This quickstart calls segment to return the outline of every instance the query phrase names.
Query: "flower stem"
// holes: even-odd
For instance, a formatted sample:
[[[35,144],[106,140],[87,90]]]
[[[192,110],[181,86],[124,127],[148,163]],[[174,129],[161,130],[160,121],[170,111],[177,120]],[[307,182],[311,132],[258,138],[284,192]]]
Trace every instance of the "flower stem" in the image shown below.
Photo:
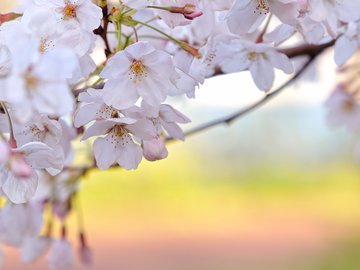
[[[167,38],[172,41],[176,44],[182,49],[190,53],[194,56],[198,58],[202,57],[201,56],[201,54],[194,48],[185,42],[177,39],[171,36],[159,29],[145,22],[143,22],[132,19],[133,22],[140,24],[149,28],[161,34]]]
[[[12,121],[8,110],[4,102],[0,102],[1,104],[1,105],[6,113],[9,125],[10,133],[10,146],[15,148],[17,147],[16,142],[14,135],[14,133]]]
[[[122,27],[121,23],[117,23],[117,30],[118,28],[117,34],[117,38],[118,42],[117,51],[119,51],[123,49],[121,38],[122,36]]]

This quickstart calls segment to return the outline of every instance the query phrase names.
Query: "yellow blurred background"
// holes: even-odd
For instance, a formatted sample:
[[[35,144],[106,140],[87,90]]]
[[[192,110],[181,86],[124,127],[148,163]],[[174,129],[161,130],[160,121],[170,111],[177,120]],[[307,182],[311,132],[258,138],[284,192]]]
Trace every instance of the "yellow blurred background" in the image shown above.
[[[309,81],[298,85],[296,89],[290,89],[276,100],[229,127],[219,127],[187,139],[185,143],[177,142],[169,145],[169,156],[166,160],[154,163],[143,161],[138,170],[129,172],[118,169],[102,172],[94,170],[84,178],[80,196],[89,243],[94,253],[94,269],[119,270],[237,270],[241,269],[282,270],[360,270],[360,169],[352,154],[356,139],[342,130],[330,130],[326,127],[322,104],[330,89],[334,74],[327,71],[322,72],[318,83]],[[227,114],[237,108],[237,101],[242,104],[261,95],[249,81],[248,76],[237,75],[212,79],[201,88],[196,101],[175,101],[194,121],[193,125]],[[5,247],[5,269],[46,269],[46,258],[32,265],[22,265],[17,251]],[[7,1],[0,0],[0,12],[8,10]],[[68,220],[72,228],[76,228],[76,218],[75,214]],[[76,230],[70,230],[71,237],[75,240]],[[77,263],[75,269],[84,269]]]

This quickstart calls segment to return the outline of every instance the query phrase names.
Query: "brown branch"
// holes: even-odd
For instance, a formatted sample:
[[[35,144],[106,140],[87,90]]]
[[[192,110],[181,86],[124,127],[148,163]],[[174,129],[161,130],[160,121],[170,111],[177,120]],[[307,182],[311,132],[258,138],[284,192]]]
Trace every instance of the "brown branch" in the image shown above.
[[[307,45],[301,45],[296,47],[284,49],[280,51],[285,54],[290,58],[307,55],[307,56],[311,57],[315,57],[322,53],[324,50],[333,46],[334,46],[336,40],[333,40],[329,42],[324,44],[316,45],[311,45],[305,44]]]
[[[213,120],[198,126],[184,133],[185,137],[189,137],[190,136],[211,128],[218,125],[225,124],[229,125],[234,121],[239,118],[251,112],[266,103],[279,94],[289,86],[295,82],[307,69],[316,58],[316,56],[312,56],[293,77],[281,86],[275,90],[267,94],[261,99],[253,104],[247,107],[229,115],[218,119]],[[168,142],[175,141],[176,139],[172,137],[169,137],[165,139]]]
[[[332,41],[324,44],[318,45],[302,45],[291,48],[287,48],[280,51],[285,54],[290,58],[294,58],[300,56],[308,56],[312,58],[316,57],[320,54],[326,49],[331,47],[335,44],[335,40]],[[76,97],[81,93],[87,90],[90,87],[83,87],[72,91],[74,92],[72,94]],[[221,75],[226,75],[219,69],[217,69],[214,74],[209,77],[213,77]],[[101,83],[92,88],[98,89],[102,89],[104,87],[104,83]]]
[[[281,86],[275,90],[267,94],[260,100],[253,104],[230,115],[217,119],[208,122],[192,129],[184,133],[185,137],[188,137],[221,124],[226,124],[230,125],[232,122],[256,109],[262,105],[267,103],[273,98],[279,94],[289,86],[295,82],[307,69],[314,61],[316,58],[316,56],[310,58],[295,75],[285,83]],[[88,171],[92,169],[97,168],[95,163],[87,167],[71,167],[65,168],[69,170],[79,171],[80,175],[85,175]],[[176,139],[172,137],[165,138],[167,143],[174,141],[176,141]],[[113,168],[120,168],[116,164],[110,167]]]
[[[321,45],[302,45],[297,47],[281,50],[290,58],[301,56],[307,56],[310,58],[295,75],[289,80],[281,86],[275,90],[265,95],[263,98],[251,105],[234,113],[224,117],[210,121],[192,129],[184,133],[185,137],[187,137],[221,124],[231,124],[235,120],[242,116],[247,114],[266,103],[279,94],[298,79],[305,71],[318,56],[325,50],[335,44],[335,40]],[[172,136],[165,139],[168,142],[176,140]]]
[[[230,125],[234,121],[243,116],[251,112],[261,106],[265,104],[278,95],[302,76],[307,69],[323,51],[335,44],[335,40],[328,43],[320,45],[303,45],[296,47],[282,50],[283,54],[284,53],[290,58],[301,56],[308,56],[309,58],[305,64],[301,68],[294,76],[278,88],[265,95],[262,99],[247,107],[231,114],[230,115],[213,120],[198,126],[188,131],[184,132],[185,137],[188,137],[221,124],[226,124]],[[81,175],[85,175],[88,171],[92,169],[97,168],[94,162],[91,166],[85,167],[69,167],[65,169],[79,171]],[[177,140],[172,137],[167,137],[166,141],[167,143]],[[83,88],[73,91],[79,94],[88,88]],[[103,88],[104,83],[101,83],[93,88],[99,89]],[[119,166],[113,166],[110,168],[117,167]]]
[[[104,6],[102,7],[103,19],[103,26],[101,26],[93,31],[94,33],[94,34],[98,35],[103,39],[105,46],[105,53],[106,57],[108,57],[112,54],[111,49],[107,36],[109,22],[108,7],[107,3],[105,2]]]

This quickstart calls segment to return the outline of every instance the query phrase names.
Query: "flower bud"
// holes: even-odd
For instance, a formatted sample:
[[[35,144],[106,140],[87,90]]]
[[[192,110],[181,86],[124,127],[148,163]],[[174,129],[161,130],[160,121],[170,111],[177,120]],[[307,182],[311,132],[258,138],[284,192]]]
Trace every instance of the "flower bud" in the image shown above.
[[[202,57],[201,53],[198,50],[187,43],[183,41],[180,41],[179,44],[180,47],[184,50],[191,54],[195,57],[197,58],[201,58]]]
[[[85,234],[81,232],[79,235],[80,241],[79,256],[81,261],[85,266],[89,266],[92,265],[93,259],[93,257],[92,250],[88,247],[87,242],[85,236]]]
[[[15,19],[22,16],[20,15],[22,14],[12,13],[7,13],[5,14],[0,14],[0,25],[4,23]]]
[[[185,18],[191,20],[195,19],[195,18],[200,16],[203,14],[201,10],[196,7],[195,5],[191,4],[186,4],[185,6],[181,7],[175,7],[173,6],[168,8],[168,11],[172,13],[176,13],[184,15]]]
[[[150,161],[154,161],[163,159],[167,157],[168,156],[168,152],[165,145],[164,140],[161,138],[151,140],[147,141],[143,141],[143,154],[146,159]]]

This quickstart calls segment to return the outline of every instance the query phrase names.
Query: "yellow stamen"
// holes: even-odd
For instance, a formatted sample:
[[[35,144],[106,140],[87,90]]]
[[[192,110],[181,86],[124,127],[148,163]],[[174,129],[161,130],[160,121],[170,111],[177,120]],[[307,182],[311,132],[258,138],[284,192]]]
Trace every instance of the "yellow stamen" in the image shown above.
[[[147,77],[147,73],[146,68],[140,60],[134,60],[130,67],[130,69],[128,75],[129,75],[131,80],[135,83],[141,82],[144,77]]]
[[[258,4],[257,4],[256,8],[260,13],[260,14],[264,13],[265,14],[269,13],[270,9],[270,7],[268,3],[267,4],[267,0],[257,0]],[[255,10],[254,13],[256,12]]]
[[[63,18],[66,19],[76,18],[76,11],[77,7],[76,5],[71,3],[67,3],[63,9],[63,16],[64,14]]]

